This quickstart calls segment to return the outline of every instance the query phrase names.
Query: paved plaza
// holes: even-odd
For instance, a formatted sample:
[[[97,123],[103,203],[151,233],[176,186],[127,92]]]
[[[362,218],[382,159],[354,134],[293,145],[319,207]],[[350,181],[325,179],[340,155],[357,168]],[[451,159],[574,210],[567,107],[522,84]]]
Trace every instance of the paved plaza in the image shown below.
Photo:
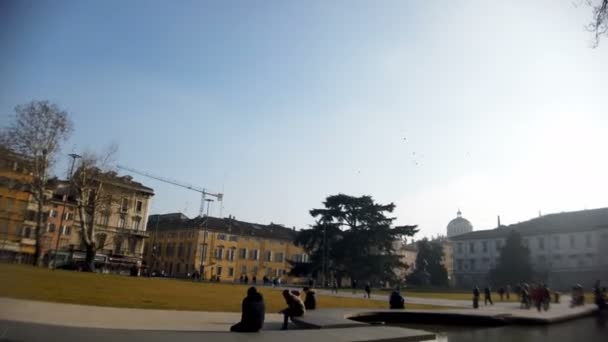
[[[310,340],[323,341],[415,341],[432,339],[432,334],[419,330],[370,325],[348,319],[357,316],[391,314],[401,313],[464,318],[472,322],[488,319],[505,320],[505,323],[547,324],[591,314],[595,305],[572,308],[568,307],[569,298],[565,295],[560,304],[553,304],[548,312],[520,309],[517,303],[499,302],[492,306],[482,306],[476,310],[472,309],[469,301],[443,299],[407,298],[406,303],[441,305],[451,308],[442,310],[423,310],[321,309],[309,312],[290,326],[292,330],[285,332],[279,331],[283,317],[277,313],[267,313],[263,332],[251,335],[228,333],[230,326],[240,320],[240,313],[160,310],[103,307],[33,301],[0,297],[0,341],[36,341],[51,336],[65,340],[81,340],[83,336],[96,336],[88,341],[102,340],[125,341],[144,338],[153,342],[178,337],[182,342],[204,337],[216,341],[262,340],[267,341],[284,340],[288,333],[290,341]],[[387,295],[380,293],[371,296],[371,300],[387,301]],[[342,297],[363,296],[344,290],[336,296]],[[329,291],[319,290],[320,295],[332,295]]]

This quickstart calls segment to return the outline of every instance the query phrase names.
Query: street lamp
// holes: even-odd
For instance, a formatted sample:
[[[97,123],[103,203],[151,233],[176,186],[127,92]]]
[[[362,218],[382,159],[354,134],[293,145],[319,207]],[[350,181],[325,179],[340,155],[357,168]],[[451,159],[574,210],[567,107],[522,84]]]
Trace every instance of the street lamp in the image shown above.
[[[207,203],[207,214],[205,215],[205,219],[203,229],[204,232],[203,237],[203,250],[201,264],[201,277],[204,281],[205,279],[205,271],[204,273],[205,262],[206,256],[208,252],[208,248],[206,244],[206,240],[208,232],[208,231],[209,210],[211,203],[215,200],[211,199],[204,199]]]
[[[64,221],[67,202],[71,191],[72,185],[72,177],[76,159],[81,158],[78,154],[73,153],[68,156],[72,158],[72,161],[68,177],[68,185],[67,194],[63,195],[62,212],[60,219],[60,223],[57,231],[57,236],[55,248],[53,258],[53,269],[56,269],[57,265],[57,255],[63,222]]]

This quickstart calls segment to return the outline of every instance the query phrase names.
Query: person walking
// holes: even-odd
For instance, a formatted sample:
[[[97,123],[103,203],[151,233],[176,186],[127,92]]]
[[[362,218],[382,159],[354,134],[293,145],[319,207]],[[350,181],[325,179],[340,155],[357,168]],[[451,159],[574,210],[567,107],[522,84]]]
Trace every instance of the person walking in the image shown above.
[[[371,287],[369,282],[367,282],[365,286],[365,292],[368,299],[372,298],[371,297]]]
[[[506,286],[506,300],[509,301],[510,301],[511,286],[508,283]]]
[[[242,302],[242,312],[241,321],[230,328],[230,331],[235,332],[258,332],[263,326],[265,315],[265,305],[263,297],[254,286],[248,289],[247,295]]]
[[[488,305],[487,304],[489,301],[490,305],[493,305],[493,302],[491,296],[491,290],[489,286],[486,286],[484,290],[484,305]]]
[[[332,293],[336,293],[337,295],[338,291],[338,285],[336,280],[333,281],[332,289]]]
[[[473,307],[474,309],[478,309],[479,307],[479,303],[480,291],[478,287],[476,285],[473,289]]]
[[[501,302],[504,301],[505,290],[504,287],[500,287],[498,293],[499,291],[500,300]]]

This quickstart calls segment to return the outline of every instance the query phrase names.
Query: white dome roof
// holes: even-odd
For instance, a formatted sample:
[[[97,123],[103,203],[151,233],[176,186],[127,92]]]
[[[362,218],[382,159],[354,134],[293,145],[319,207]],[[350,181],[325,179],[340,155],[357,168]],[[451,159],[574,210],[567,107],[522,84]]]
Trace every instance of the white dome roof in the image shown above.
[[[460,216],[463,214],[458,209],[457,217],[451,220],[447,226],[447,238],[454,236],[474,231],[471,223],[466,219]]]

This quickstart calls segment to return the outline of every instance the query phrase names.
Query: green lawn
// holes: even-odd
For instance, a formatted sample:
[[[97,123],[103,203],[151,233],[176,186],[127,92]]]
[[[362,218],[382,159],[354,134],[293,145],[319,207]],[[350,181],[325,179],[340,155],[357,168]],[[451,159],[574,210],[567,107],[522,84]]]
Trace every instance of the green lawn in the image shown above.
[[[235,284],[198,283],[182,280],[151,278],[137,278],[122,276],[45,269],[22,265],[0,264],[0,296],[45,301],[104,306],[138,308],[238,312],[240,311],[240,304],[248,286]],[[378,301],[355,298],[343,298],[327,296],[319,296],[317,300],[319,308],[357,307],[364,308],[387,308],[388,303]],[[268,312],[277,312],[286,306],[279,290],[261,287],[261,291],[264,295]],[[424,305],[407,305],[412,309],[434,309],[443,307]]]

